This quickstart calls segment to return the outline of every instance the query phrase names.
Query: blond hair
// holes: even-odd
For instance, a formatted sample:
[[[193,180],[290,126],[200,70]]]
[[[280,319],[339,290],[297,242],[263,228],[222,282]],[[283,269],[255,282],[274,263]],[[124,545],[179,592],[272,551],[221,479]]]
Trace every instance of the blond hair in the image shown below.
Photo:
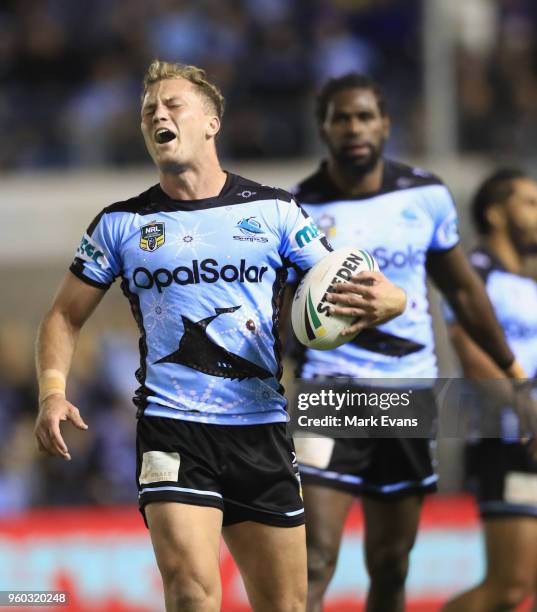
[[[158,60],[153,60],[146,71],[143,81],[143,86],[142,101],[150,85],[166,79],[182,78],[192,83],[211,105],[220,120],[223,116],[225,103],[224,97],[218,87],[207,80],[205,71],[195,66],[169,62]]]

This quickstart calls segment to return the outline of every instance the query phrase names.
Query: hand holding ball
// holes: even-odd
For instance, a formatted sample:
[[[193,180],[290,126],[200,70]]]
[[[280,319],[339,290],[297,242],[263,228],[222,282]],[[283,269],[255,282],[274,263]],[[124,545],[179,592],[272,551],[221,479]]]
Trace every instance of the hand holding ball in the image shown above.
[[[341,334],[342,330],[355,323],[356,317],[330,313],[331,304],[328,300],[329,289],[338,283],[351,282],[351,277],[362,272],[379,272],[379,267],[374,258],[366,251],[354,248],[346,247],[332,252],[314,266],[304,277],[296,290],[292,305],[291,319],[294,332],[299,341],[307,347],[322,350],[329,350],[337,347],[351,340],[358,332],[350,336]]]

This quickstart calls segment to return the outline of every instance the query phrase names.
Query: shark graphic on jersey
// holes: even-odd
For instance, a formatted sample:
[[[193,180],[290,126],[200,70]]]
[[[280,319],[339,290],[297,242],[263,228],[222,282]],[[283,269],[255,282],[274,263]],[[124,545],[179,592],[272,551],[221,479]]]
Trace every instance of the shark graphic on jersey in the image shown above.
[[[192,322],[188,317],[181,315],[184,327],[184,332],[179,344],[178,350],[156,362],[157,363],[178,363],[210,375],[225,378],[242,380],[246,378],[259,378],[263,379],[272,377],[271,372],[227,350],[210,339],[206,332],[207,326],[215,319],[222,314],[237,311],[241,306],[226,308],[215,308],[216,314],[196,322]]]
[[[106,207],[90,225],[70,269],[81,281],[105,290],[119,275],[140,331],[141,362],[137,375],[140,384],[135,399],[139,414],[221,424],[258,424],[287,421],[287,404],[280,381],[281,369],[277,328],[279,299],[290,265],[305,272],[327,254],[331,249],[324,236],[289,193],[229,173],[220,196],[193,201],[173,200],[157,184],[135,198]]]

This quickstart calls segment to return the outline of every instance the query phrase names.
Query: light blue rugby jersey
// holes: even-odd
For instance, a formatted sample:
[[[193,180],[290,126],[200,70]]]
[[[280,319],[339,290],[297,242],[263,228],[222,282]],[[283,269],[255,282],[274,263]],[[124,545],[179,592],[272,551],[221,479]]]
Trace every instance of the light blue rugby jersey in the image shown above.
[[[161,416],[207,423],[243,425],[287,421],[286,402],[279,382],[281,371],[277,331],[279,299],[290,265],[305,271],[326,255],[330,248],[324,237],[288,193],[230,174],[219,197],[190,201],[173,200],[157,185],[137,197],[107,207],[92,222],[82,240],[70,269],[79,279],[106,290],[118,275],[140,330],[141,364],[136,376],[140,384],[134,399],[139,415]]]
[[[497,318],[505,334],[508,344],[516,358],[530,378],[537,378],[537,283],[531,278],[507,271],[496,257],[485,248],[481,247],[473,250],[470,256],[470,261],[483,280]],[[453,322],[455,318],[451,309],[444,303],[444,314],[448,323]]]
[[[496,257],[486,249],[482,247],[471,252],[470,261],[483,280],[497,318],[504,331],[508,344],[516,358],[530,378],[537,378],[537,283],[533,279],[507,271]],[[504,442],[519,443],[518,419],[512,409],[501,411],[501,437]],[[448,323],[455,322],[455,315],[449,306],[444,301],[443,306],[444,315]]]
[[[408,301],[407,308],[402,315],[379,327],[363,331],[351,342],[331,351],[319,351],[308,349],[302,352],[299,374],[306,379],[316,375],[367,378],[436,378],[437,370],[432,324],[427,297],[425,261],[428,251],[440,251],[452,249],[459,242],[455,204],[447,188],[438,178],[423,170],[385,159],[382,187],[378,192],[362,197],[347,197],[339,192],[328,175],[325,164],[314,174],[298,185],[295,191],[296,198],[326,236],[335,249],[348,245],[368,250],[374,255],[382,272],[394,283],[406,290]]]

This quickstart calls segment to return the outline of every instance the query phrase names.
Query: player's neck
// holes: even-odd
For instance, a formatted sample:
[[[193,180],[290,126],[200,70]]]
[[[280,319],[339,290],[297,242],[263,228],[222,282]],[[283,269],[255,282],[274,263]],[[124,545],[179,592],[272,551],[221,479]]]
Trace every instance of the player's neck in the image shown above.
[[[485,244],[488,249],[501,263],[507,271],[516,274],[520,274],[522,270],[522,257],[515,248],[510,238],[502,233],[493,233],[485,239]]]
[[[180,172],[160,172],[160,185],[164,192],[171,198],[177,200],[195,200],[216,197],[220,194],[226,181],[227,175],[222,169],[217,159],[208,163],[197,165],[193,165]]]
[[[328,159],[327,169],[330,177],[340,191],[351,196],[360,196],[379,191],[382,185],[384,163],[381,158],[373,169],[364,174],[360,174],[354,168],[348,169],[340,166],[332,159]]]

